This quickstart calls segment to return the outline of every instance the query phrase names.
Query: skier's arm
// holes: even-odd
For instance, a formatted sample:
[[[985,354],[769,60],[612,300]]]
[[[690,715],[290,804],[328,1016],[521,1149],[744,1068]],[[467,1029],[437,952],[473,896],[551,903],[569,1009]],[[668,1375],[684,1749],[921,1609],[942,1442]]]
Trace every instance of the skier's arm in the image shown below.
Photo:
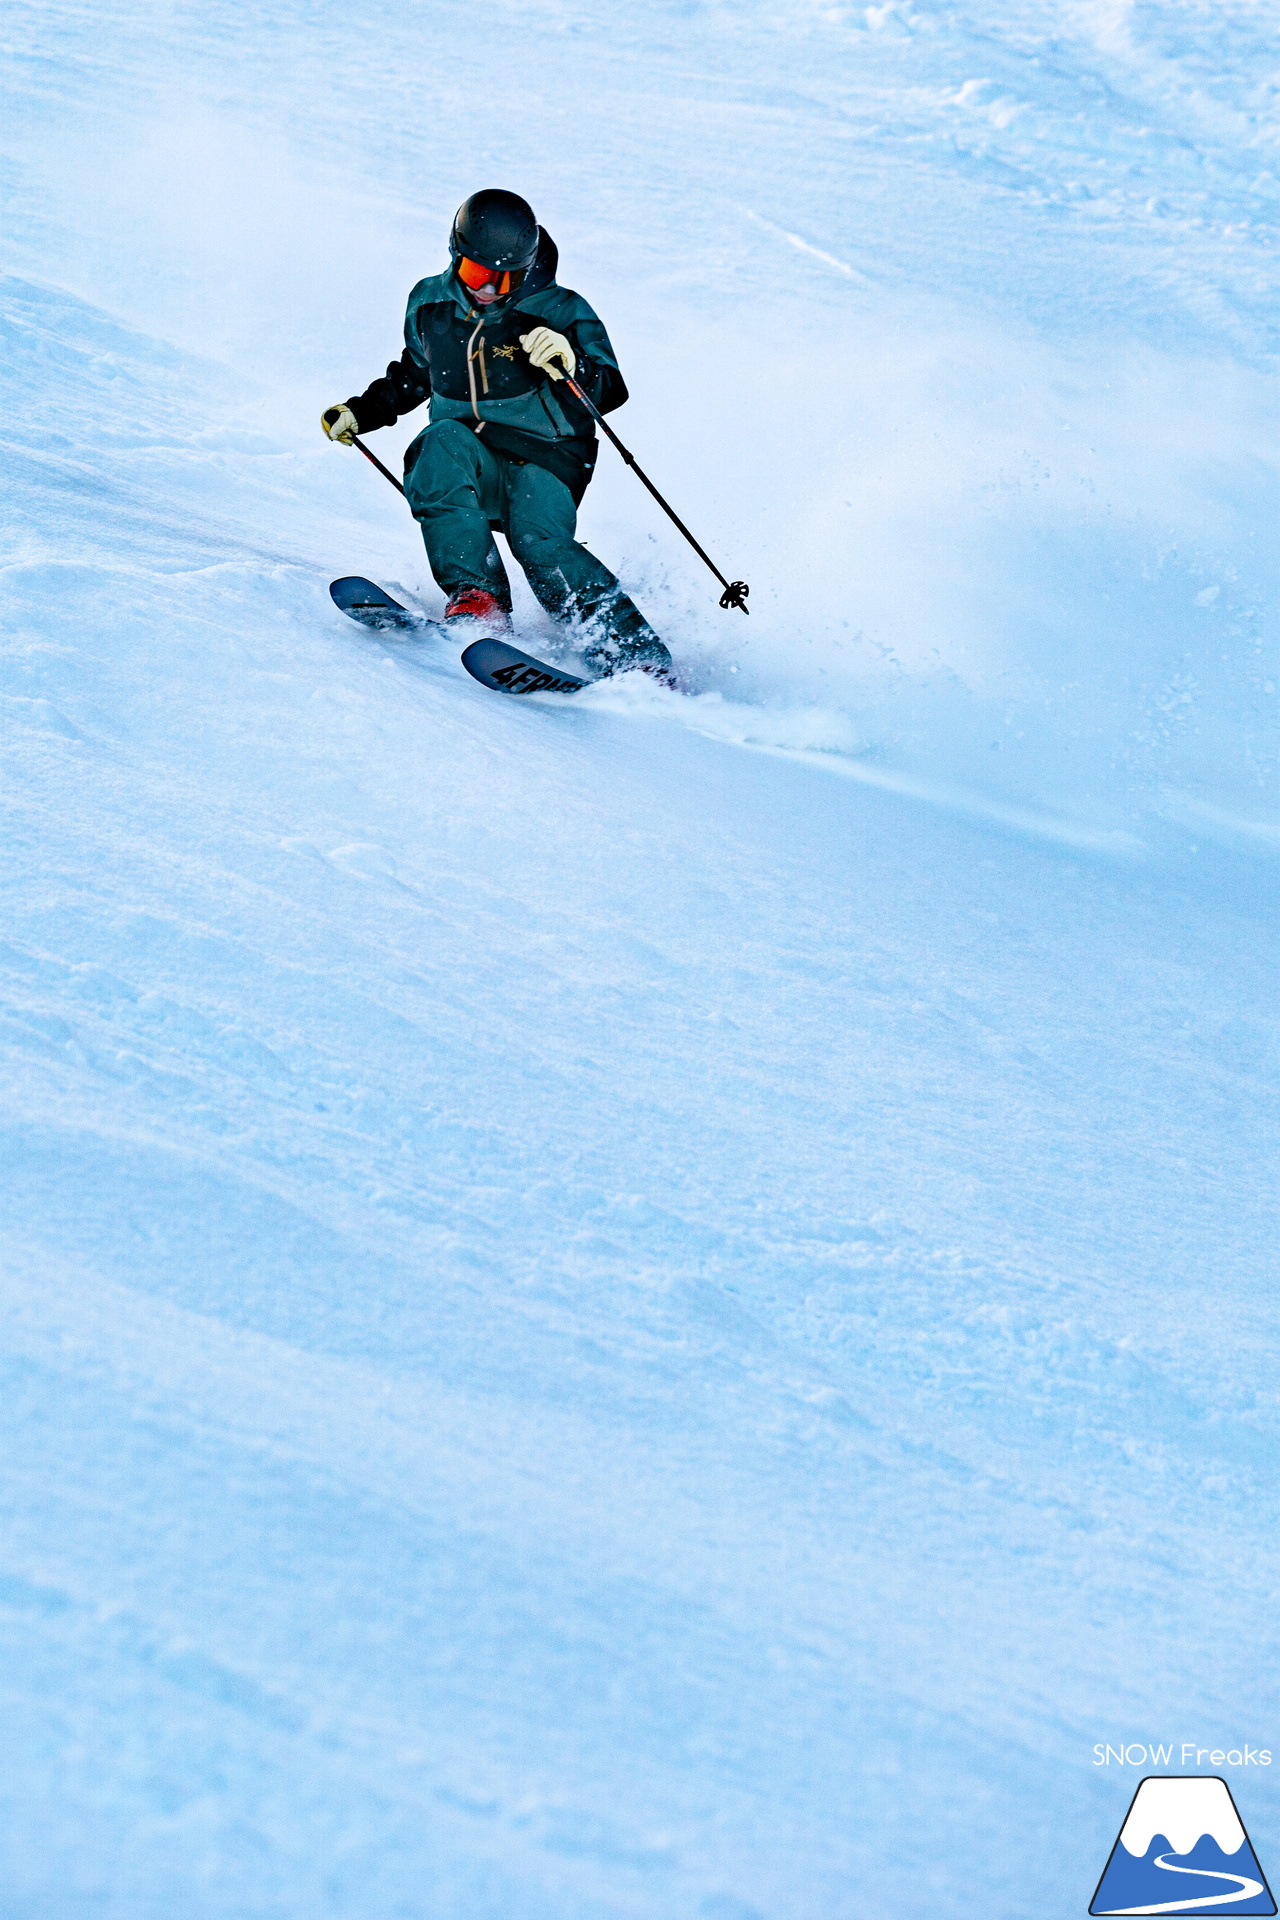
[[[407,348],[400,359],[390,363],[385,376],[373,381],[364,393],[348,399],[344,404],[354,417],[357,432],[366,433],[394,424],[396,420],[424,403],[430,395],[429,371],[414,361]]]
[[[588,309],[565,328],[577,358],[576,382],[603,414],[622,406],[628,398],[628,389],[619,368],[604,324]],[[558,396],[581,413],[580,405],[569,396]]]
[[[594,403],[602,414],[620,407],[629,398],[627,386],[618,367],[609,360],[594,358],[589,351],[578,351],[576,382]]]
[[[546,325],[519,335],[520,343],[534,367],[553,382],[560,382],[566,375],[579,385],[602,413],[624,404],[628,396],[627,388],[615,363],[611,360],[607,337],[597,321],[594,329],[600,340],[590,342],[597,349],[594,356],[577,340]],[[561,397],[580,414],[582,407],[566,395]],[[570,331],[575,335],[589,330],[575,326]]]
[[[527,354],[533,367],[556,383],[566,376],[572,378],[577,370],[577,359],[573,348],[567,337],[546,325],[519,335],[519,343]]]
[[[533,323],[528,337],[536,352],[530,354],[531,362],[553,382],[561,369],[565,369],[602,414],[623,406],[629,395],[604,323],[583,297],[570,289],[554,288],[549,295],[535,298],[520,316]],[[557,404],[584,432],[590,432],[588,413],[558,380],[555,387]],[[575,363],[571,370],[556,351],[556,340],[567,343]]]

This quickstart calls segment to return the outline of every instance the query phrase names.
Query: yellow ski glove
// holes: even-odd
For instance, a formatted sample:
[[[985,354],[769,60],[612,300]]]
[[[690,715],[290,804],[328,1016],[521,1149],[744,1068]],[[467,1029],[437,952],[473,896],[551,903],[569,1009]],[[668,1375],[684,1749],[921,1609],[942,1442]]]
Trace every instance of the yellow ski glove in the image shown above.
[[[576,371],[576,357],[568,339],[548,327],[542,326],[520,337],[520,345],[527,353],[533,366],[546,374],[554,381],[558,381],[564,376],[554,363],[559,360],[565,372],[572,378]]]
[[[350,408],[344,404],[327,409],[321,416],[322,426],[327,436],[344,444],[351,445],[353,436],[358,430],[358,423]]]

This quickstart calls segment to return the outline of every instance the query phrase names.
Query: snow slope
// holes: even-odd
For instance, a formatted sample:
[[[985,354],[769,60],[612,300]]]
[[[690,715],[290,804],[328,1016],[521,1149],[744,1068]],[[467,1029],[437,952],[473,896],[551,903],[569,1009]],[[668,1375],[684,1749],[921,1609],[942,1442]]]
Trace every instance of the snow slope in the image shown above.
[[[1098,1739],[1274,1743],[1276,947],[1275,50],[1269,14],[1248,6],[919,8],[497,6],[329,6],[13,10],[4,163],[14,226],[3,312],[6,1131],[5,1138],[4,1911],[17,1915],[779,1919],[1083,1912],[1128,1798],[1090,1765]],[[725,615],[626,474],[602,460],[583,528],[668,633],[696,696],[606,688],[573,703],[503,703],[439,647],[371,640],[328,606],[329,576],[364,569],[438,604],[404,509],[361,461],[321,443],[313,418],[394,352],[403,298],[463,192],[492,178],[524,183],[617,341],[636,396],[618,426],[754,600],[751,622]],[[1264,1868],[1276,1828],[1261,1774],[1238,1797]]]

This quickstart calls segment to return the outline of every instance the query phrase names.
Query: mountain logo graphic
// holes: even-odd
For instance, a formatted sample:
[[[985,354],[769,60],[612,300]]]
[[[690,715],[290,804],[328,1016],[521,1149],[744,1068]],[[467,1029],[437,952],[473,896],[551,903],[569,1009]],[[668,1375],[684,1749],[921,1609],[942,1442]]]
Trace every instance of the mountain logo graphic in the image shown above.
[[[1088,1910],[1091,1915],[1215,1915],[1275,1916],[1277,1908],[1225,1781],[1219,1776],[1145,1777],[1140,1783]]]

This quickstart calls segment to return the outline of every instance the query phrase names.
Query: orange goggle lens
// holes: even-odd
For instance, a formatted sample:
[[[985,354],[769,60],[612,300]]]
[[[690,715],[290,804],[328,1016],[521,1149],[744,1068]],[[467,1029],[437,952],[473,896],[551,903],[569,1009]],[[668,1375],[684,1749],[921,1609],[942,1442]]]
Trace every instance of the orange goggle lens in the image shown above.
[[[505,297],[523,277],[523,273],[512,274],[487,267],[464,256],[458,263],[458,274],[463,284],[474,290],[489,283],[493,283],[497,297]]]

